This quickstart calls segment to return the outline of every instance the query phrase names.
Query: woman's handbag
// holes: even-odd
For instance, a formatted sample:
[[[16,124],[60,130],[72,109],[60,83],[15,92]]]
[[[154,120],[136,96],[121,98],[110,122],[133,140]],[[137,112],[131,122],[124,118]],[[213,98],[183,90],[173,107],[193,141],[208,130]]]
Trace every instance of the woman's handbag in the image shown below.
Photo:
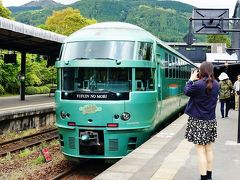
[[[235,92],[238,94],[236,95],[240,95],[240,90],[239,90]]]
[[[237,95],[240,95],[240,85],[239,85],[239,90],[238,91],[236,91],[236,93]],[[239,83],[240,84],[240,83]]]

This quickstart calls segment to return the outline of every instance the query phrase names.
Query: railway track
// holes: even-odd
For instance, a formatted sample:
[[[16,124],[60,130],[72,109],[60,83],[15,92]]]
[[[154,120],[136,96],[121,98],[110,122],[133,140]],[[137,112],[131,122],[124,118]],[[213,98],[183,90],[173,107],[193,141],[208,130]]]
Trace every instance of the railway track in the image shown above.
[[[53,180],[58,180],[63,179],[70,175],[70,174],[74,173],[74,170],[75,172],[77,168],[75,167],[70,167],[70,168],[65,170],[59,174],[52,178],[50,179]]]
[[[71,167],[68,169],[63,170],[62,172],[55,176],[48,179],[55,180],[65,180],[72,179],[87,180],[91,180],[99,174],[101,173],[112,165],[112,163],[107,163],[103,160],[99,159],[87,159],[85,160],[81,160],[83,161],[78,164],[75,164]]]
[[[50,141],[50,140],[58,138],[57,129],[55,128],[50,128],[52,129],[47,129],[38,133],[34,134],[11,140],[0,143],[0,156],[3,156],[9,153],[24,149],[28,147],[29,147],[40,144],[45,141]]]

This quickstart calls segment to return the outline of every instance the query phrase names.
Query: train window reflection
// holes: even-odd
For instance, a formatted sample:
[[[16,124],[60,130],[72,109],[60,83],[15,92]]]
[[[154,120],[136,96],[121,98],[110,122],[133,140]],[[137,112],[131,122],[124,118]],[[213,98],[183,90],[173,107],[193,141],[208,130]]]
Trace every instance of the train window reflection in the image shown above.
[[[172,57],[169,53],[169,78],[173,78],[173,66]]]
[[[134,42],[130,41],[84,41],[80,42],[76,42],[66,43],[61,60],[70,60],[78,58],[81,59],[96,59],[94,58],[101,59],[99,58],[118,59],[122,60],[129,59],[133,59],[134,46]]]
[[[169,63],[168,59],[169,61],[168,57],[168,53],[165,52],[165,62],[164,60],[165,64],[164,62],[165,73],[165,77],[168,78],[169,76],[168,72],[169,70],[168,65],[169,67]]]
[[[132,72],[131,68],[84,68],[76,67],[74,68],[64,68],[62,78],[63,76],[62,85],[62,89],[68,91],[89,91],[93,92],[98,91],[107,91],[122,92],[131,91],[131,87]]]
[[[152,43],[142,42],[138,42],[137,53],[137,59],[140,60],[151,60],[152,54],[152,48],[153,44]]]
[[[135,79],[136,86],[136,90],[139,91],[153,91],[155,88],[154,81],[155,83],[154,76],[155,78],[154,71],[155,73],[154,69],[146,68],[136,68],[136,81]]]

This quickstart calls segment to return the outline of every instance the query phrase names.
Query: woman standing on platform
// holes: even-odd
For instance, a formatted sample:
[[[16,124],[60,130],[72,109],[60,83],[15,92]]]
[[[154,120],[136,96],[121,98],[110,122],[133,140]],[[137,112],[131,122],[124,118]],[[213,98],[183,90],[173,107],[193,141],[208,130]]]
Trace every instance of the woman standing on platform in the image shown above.
[[[190,142],[194,143],[197,154],[198,160],[198,164],[201,176],[201,180],[212,180],[213,155],[212,144],[217,136],[217,131],[216,127],[217,125],[215,112],[216,106],[219,90],[219,86],[218,82],[214,78],[213,67],[212,63],[204,61],[200,66],[200,71],[195,70],[192,74],[184,89],[184,94],[190,97],[185,112],[189,117],[185,135],[185,138]]]
[[[228,113],[230,109],[231,93],[232,89],[233,91],[233,86],[231,81],[229,79],[228,75],[224,72],[222,72],[218,78],[220,80],[219,85],[220,83],[220,90],[219,94],[220,104],[220,109],[222,117],[223,119],[224,117],[224,104],[226,104],[225,113],[225,117],[228,117]]]

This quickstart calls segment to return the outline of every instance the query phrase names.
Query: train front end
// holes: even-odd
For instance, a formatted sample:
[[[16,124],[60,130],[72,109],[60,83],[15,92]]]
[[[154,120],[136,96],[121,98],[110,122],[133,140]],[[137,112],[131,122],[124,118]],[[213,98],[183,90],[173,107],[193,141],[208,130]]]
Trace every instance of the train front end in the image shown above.
[[[154,128],[154,124],[157,105],[157,95],[155,81],[155,63],[151,61],[153,48],[153,43],[146,40],[139,41],[132,37],[127,39],[119,34],[122,32],[131,34],[125,23],[119,25],[126,28],[114,32],[111,28],[100,28],[99,25],[93,25],[74,34],[67,39],[63,46],[62,53],[60,60],[55,63],[58,70],[58,88],[55,94],[56,108],[56,125],[58,129],[61,149],[64,155],[71,160],[75,160],[81,158],[120,158],[126,155],[147,140],[150,136]],[[114,33],[119,33],[117,39]],[[99,23],[105,26],[109,24]]]

